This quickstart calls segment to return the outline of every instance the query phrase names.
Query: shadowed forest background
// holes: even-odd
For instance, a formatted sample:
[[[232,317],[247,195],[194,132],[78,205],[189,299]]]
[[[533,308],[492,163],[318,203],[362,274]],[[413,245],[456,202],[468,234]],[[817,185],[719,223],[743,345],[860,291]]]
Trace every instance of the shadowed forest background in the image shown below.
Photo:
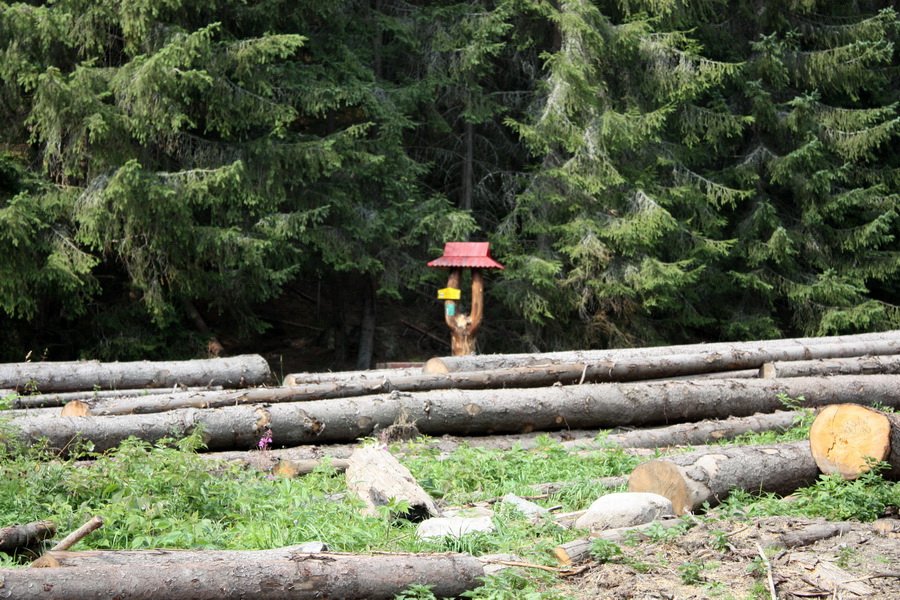
[[[275,363],[290,354],[288,369],[368,367],[376,360],[411,360],[450,352],[435,289],[446,285],[445,272],[425,268],[449,240],[484,240],[507,271],[487,275],[485,325],[479,337],[482,352],[525,351],[822,335],[898,328],[900,145],[900,19],[891,2],[802,0],[445,1],[61,0],[0,5],[0,360],[151,359],[202,357],[214,335],[229,353],[262,352]]]

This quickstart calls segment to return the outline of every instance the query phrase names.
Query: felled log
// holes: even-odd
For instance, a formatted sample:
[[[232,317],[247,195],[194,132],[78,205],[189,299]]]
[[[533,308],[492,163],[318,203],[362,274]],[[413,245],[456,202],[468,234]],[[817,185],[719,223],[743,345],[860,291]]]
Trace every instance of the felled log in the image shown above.
[[[516,368],[484,370],[480,372],[484,380],[493,382],[490,387],[528,387],[532,385],[550,385],[557,381],[564,384],[648,380],[717,373],[726,378],[728,371],[757,369],[768,362],[819,358],[854,357],[867,354],[876,355],[892,354],[900,351],[900,338],[888,340],[876,340],[865,342],[823,343],[804,346],[800,345],[758,349],[752,348],[620,358],[615,360],[586,361],[578,364],[539,364]],[[479,371],[456,373],[467,382],[479,381]],[[444,376],[452,379],[452,373]],[[540,379],[541,375],[550,379]]]
[[[298,554],[290,559],[251,561],[243,559],[170,564],[158,569],[148,568],[147,564],[71,568],[25,569],[0,569],[0,595],[19,600],[91,600],[108,597],[114,591],[116,597],[152,600],[216,600],[231,598],[276,600],[335,599],[358,600],[390,600],[413,584],[433,585],[434,595],[441,597],[455,597],[478,586],[477,578],[485,573],[479,560],[466,554],[403,555],[399,554],[363,555],[323,554]]]
[[[174,389],[145,388],[125,390],[104,390],[25,395],[17,397],[12,403],[12,408],[19,409],[53,407],[60,407],[73,400],[86,401],[95,400],[103,398],[120,398],[138,396],[146,396],[203,391],[217,391],[222,390],[223,386],[206,386],[202,387],[178,387]]]
[[[308,542],[301,544],[273,549],[250,551],[162,549],[140,550],[90,550],[84,551],[50,550],[44,553],[40,558],[29,565],[30,568],[72,568],[116,566],[128,565],[158,568],[180,564],[213,563],[219,561],[234,562],[238,561],[255,562],[264,562],[270,560],[290,560],[309,553],[320,553],[327,550],[323,542]]]
[[[695,511],[707,503],[711,506],[716,505],[735,489],[750,491],[769,492],[786,495],[813,483],[818,478],[819,470],[811,454],[808,441],[779,444],[712,448],[668,456],[646,462],[635,468],[629,478],[629,491],[655,493],[670,499],[677,515]]]
[[[22,550],[34,551],[41,541],[55,537],[57,530],[57,526],[55,522],[47,520],[18,525],[13,525],[0,528],[0,551],[9,554]]]
[[[885,374],[900,374],[900,355],[885,355],[883,356],[867,356],[840,358],[826,358],[815,360],[804,360],[766,363],[759,368],[759,376],[766,378],[847,375]]]
[[[887,462],[889,467],[884,474],[892,478],[900,478],[900,415],[881,411],[855,404],[842,404],[825,407],[816,417],[810,430],[810,443],[812,455],[822,472],[828,474],[839,474],[847,480],[855,479],[871,468],[870,460]]]
[[[244,449],[255,448],[267,427],[272,430],[276,446],[350,442],[401,421],[413,423],[425,435],[467,435],[602,428],[660,424],[772,412],[783,408],[778,394],[804,398],[803,406],[851,403],[899,406],[900,375],[874,375],[861,377],[791,378],[780,380],[708,380],[692,382],[608,384],[542,388],[538,390],[516,389],[482,392],[458,390],[296,403],[226,407],[216,411],[188,409],[156,414],[107,417],[25,417],[9,420],[10,432],[29,445],[45,437],[53,448],[64,450],[78,437],[93,443],[96,451],[109,450],[131,435],[149,442],[189,433],[198,425],[203,425],[203,440],[209,450]]]
[[[603,530],[586,537],[567,542],[554,547],[552,551],[557,560],[559,567],[568,567],[589,559],[594,540],[601,539],[620,544],[629,540],[641,540],[649,538],[649,532],[661,529],[668,529],[682,525],[682,521],[678,519],[667,519],[634,526]]]
[[[266,383],[271,380],[271,372],[265,359],[258,355],[244,355],[235,357],[181,361],[157,362],[146,361],[122,362],[79,361],[0,364],[0,387],[16,389],[21,393],[33,387],[42,393],[102,389],[159,388],[179,386],[220,386],[233,388]]]
[[[348,490],[358,496],[366,506],[365,515],[378,516],[379,507],[387,506],[392,502],[404,501],[410,510],[404,515],[396,514],[392,517],[402,516],[411,521],[416,522],[432,517],[440,517],[441,513],[434,501],[418,483],[406,467],[402,465],[384,448],[373,446],[364,446],[359,448],[350,456],[345,473]]]
[[[746,433],[757,433],[767,431],[786,431],[792,427],[801,414],[801,411],[779,411],[772,413],[760,413],[745,417],[731,417],[724,419],[709,420],[673,425],[667,427],[638,429],[622,433],[609,435],[597,444],[604,443],[633,448],[662,448],[671,446],[702,445],[735,438]],[[569,448],[575,444],[564,444]]]
[[[843,336],[798,338],[744,342],[733,342],[651,347],[545,353],[507,354],[438,357],[430,359],[423,368],[424,373],[443,373],[508,368],[540,364],[561,364],[611,362],[641,358],[684,354],[707,353],[738,353],[758,350],[775,352],[785,350],[794,350],[823,344],[864,343],[879,341],[900,341],[900,330],[887,332]]]
[[[340,384],[359,381],[375,382],[385,379],[418,375],[422,374],[422,367],[374,369],[353,371],[319,372],[306,372],[289,374],[284,377],[282,385],[286,387],[327,384]]]

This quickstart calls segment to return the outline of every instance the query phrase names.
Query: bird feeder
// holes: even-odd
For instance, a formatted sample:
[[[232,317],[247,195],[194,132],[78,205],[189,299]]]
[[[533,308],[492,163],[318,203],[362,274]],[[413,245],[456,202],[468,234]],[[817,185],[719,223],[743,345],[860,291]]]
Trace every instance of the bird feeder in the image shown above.
[[[475,354],[476,335],[481,325],[483,313],[483,269],[504,269],[504,267],[490,257],[489,242],[448,242],[445,246],[444,255],[428,263],[428,267],[449,269],[449,277],[447,287],[438,291],[438,299],[444,301],[444,309],[445,320],[451,332],[452,352],[453,356]],[[472,273],[472,289],[471,314],[467,315],[461,312],[457,305],[461,295],[462,269],[469,269]]]

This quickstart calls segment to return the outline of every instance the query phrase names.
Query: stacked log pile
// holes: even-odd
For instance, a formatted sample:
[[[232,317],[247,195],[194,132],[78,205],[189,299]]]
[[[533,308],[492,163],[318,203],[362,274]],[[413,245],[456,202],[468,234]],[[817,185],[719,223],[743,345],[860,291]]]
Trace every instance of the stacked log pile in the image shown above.
[[[900,424],[895,416],[868,407],[900,408],[900,331],[855,336],[547,354],[432,358],[422,370],[290,374],[279,387],[261,387],[272,378],[263,358],[254,356],[179,363],[48,363],[0,365],[0,387],[17,392],[6,430],[28,445],[43,440],[62,454],[80,438],[102,453],[132,436],[151,443],[201,428],[209,457],[246,460],[263,436],[271,434],[275,448],[265,454],[265,466],[293,475],[311,470],[321,454],[331,455],[339,467],[353,469],[351,457],[359,438],[387,435],[398,427],[432,436],[489,436],[469,443],[502,443],[504,434],[521,443],[538,432],[584,432],[584,439],[566,443],[589,446],[597,430],[624,429],[608,436],[603,444],[650,448],[683,444],[703,444],[752,431],[789,428],[797,415],[784,410],[788,397],[794,409],[823,409],[809,441],[761,446],[712,447],[652,460],[640,465],[629,477],[630,491],[653,491],[669,498],[680,514],[718,503],[734,488],[788,494],[826,472],[855,478],[872,466],[871,459],[889,462],[888,475],[900,478]],[[433,572],[452,573],[446,595],[458,595],[483,573],[480,564],[460,555],[378,558],[399,561],[396,569],[357,557],[316,553],[300,556],[266,558],[266,575],[278,589],[333,593],[337,597],[371,597],[384,583],[369,578],[399,570],[411,574],[408,583],[435,582]],[[205,597],[222,593],[203,560],[188,558],[165,570],[169,597]],[[66,597],[89,597],[88,580],[61,567],[39,582],[66,591]],[[107,579],[116,590],[127,582],[129,565],[109,565],[90,562],[91,580]],[[233,558],[239,581],[253,581],[261,567],[248,557]],[[23,575],[3,572],[0,581],[10,590]],[[325,444],[332,448],[304,454],[304,448]],[[252,591],[234,587],[235,594],[253,598]],[[384,586],[384,598],[404,589]],[[434,513],[435,508],[422,499],[423,512]],[[333,579],[332,568],[346,580]]]

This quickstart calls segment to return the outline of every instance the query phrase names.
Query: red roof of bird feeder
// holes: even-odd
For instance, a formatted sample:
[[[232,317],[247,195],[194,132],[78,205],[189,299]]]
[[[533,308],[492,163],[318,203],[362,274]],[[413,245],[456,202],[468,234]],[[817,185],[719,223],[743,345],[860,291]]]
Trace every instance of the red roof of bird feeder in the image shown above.
[[[442,267],[446,268],[453,267],[506,269],[490,257],[489,242],[449,242],[445,244],[444,256],[427,263],[428,267]]]

